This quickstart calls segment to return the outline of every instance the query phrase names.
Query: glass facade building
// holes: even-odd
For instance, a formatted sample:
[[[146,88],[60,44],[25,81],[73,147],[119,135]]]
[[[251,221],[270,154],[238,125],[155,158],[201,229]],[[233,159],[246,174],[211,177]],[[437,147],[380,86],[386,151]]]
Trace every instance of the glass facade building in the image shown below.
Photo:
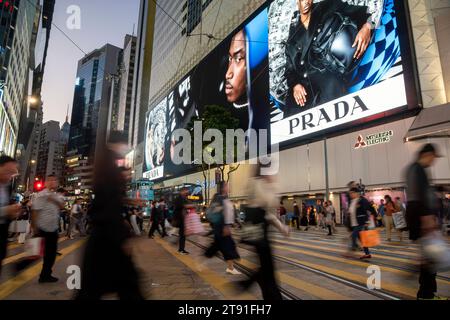
[[[121,49],[108,44],[102,48],[94,51],[79,61],[75,89],[73,105],[68,148],[68,152],[75,152],[84,157],[92,157],[95,153],[95,149],[97,144],[102,138],[106,139],[106,134],[111,88],[112,77],[117,71]]]

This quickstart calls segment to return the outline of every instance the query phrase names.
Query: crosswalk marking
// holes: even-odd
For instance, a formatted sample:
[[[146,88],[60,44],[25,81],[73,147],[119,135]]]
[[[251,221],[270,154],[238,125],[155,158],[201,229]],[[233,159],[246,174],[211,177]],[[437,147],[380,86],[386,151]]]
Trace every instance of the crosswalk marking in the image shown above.
[[[284,244],[288,244],[293,246],[314,249],[331,252],[341,253],[343,254],[347,252],[349,250],[335,249],[322,246],[318,246],[293,242],[286,241],[282,240],[271,240],[274,242]],[[412,259],[406,259],[388,256],[382,255],[377,255],[376,258],[378,259],[396,261],[408,264],[415,264],[410,260]]]
[[[288,257],[284,256],[280,256],[293,262],[299,263],[314,269],[318,270],[338,276],[342,278],[357,282],[366,286],[367,276],[363,276],[345,271],[309,262]],[[404,295],[411,297],[416,297],[416,290],[411,288],[391,283],[383,283],[382,290],[385,290],[399,294]]]
[[[30,281],[37,277],[40,273],[42,268],[42,261],[22,272],[18,275],[8,280],[0,285],[0,300],[3,300]],[[69,254],[81,247],[85,242],[85,240],[80,240],[75,243],[61,250],[62,255],[61,257],[57,257],[56,262],[58,262],[63,259]]]
[[[365,268],[367,267],[367,263],[358,261],[351,260],[346,258],[341,258],[337,257],[305,250],[291,248],[289,247],[275,245],[272,247],[280,250],[289,251],[295,253],[300,253],[318,258],[339,262],[350,265],[359,266]],[[411,275],[411,272],[396,269],[384,266],[380,266],[380,270],[392,273],[400,274],[404,276],[408,276]],[[442,279],[437,279],[438,282],[445,284],[450,284],[450,282]]]
[[[303,238],[290,236],[289,239],[296,240],[298,240],[302,242],[315,243],[321,243],[332,246],[339,247],[347,248],[348,246],[348,242],[344,243],[341,241],[329,241],[317,239],[305,239]],[[372,248],[369,250],[376,252],[383,252],[390,253],[418,258],[420,257],[420,255],[416,253],[401,251],[390,250],[384,249],[379,249],[377,246],[376,248]],[[281,235],[274,235],[271,237],[278,239],[285,239],[285,237]],[[379,246],[382,247],[387,247],[387,245],[383,244]],[[397,246],[395,246],[395,248],[400,248]],[[334,239],[329,239],[332,240]]]

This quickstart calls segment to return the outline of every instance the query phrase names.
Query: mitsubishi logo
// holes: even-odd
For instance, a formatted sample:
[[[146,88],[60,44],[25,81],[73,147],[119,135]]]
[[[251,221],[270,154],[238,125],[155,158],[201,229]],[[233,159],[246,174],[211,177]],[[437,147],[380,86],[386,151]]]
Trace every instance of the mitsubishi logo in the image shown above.
[[[357,139],[357,142],[354,147],[356,149],[363,148],[367,146],[366,141],[365,143],[364,139],[362,135],[359,135]]]

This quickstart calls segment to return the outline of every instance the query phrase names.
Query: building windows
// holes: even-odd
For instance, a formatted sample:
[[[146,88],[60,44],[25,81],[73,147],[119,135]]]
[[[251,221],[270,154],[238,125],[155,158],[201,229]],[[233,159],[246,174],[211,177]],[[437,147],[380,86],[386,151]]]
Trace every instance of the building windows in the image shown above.
[[[188,7],[187,22],[186,31],[188,35],[190,34],[201,21],[202,17],[202,0],[188,0]]]

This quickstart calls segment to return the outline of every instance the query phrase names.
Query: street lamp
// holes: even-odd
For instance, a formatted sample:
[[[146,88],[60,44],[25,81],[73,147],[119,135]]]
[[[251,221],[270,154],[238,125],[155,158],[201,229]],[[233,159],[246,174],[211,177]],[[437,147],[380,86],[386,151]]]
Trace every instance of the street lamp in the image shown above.
[[[28,102],[32,105],[33,105],[37,104],[39,100],[34,96],[29,96],[28,98]]]

